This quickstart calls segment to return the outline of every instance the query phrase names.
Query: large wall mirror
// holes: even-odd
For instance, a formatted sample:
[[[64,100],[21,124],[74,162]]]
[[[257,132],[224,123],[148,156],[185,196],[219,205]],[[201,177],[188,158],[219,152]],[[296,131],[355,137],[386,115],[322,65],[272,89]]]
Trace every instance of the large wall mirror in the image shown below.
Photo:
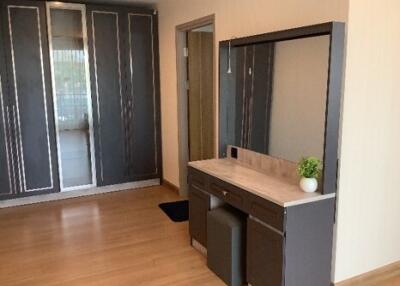
[[[329,23],[220,42],[220,157],[226,157],[226,145],[233,145],[297,163],[303,156],[317,156],[323,163],[323,180],[330,176],[329,186],[324,184],[325,191],[334,193],[336,186],[332,184],[336,179],[337,149],[341,88],[341,81],[343,46],[343,23]]]

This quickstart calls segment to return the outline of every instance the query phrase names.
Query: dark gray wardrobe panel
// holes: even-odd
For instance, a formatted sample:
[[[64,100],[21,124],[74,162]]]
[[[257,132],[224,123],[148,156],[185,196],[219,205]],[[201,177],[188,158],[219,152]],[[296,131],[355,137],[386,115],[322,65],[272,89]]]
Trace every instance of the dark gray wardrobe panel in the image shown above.
[[[119,26],[120,17],[118,12],[106,11],[97,11],[88,9],[88,19],[89,27],[88,32],[91,49],[91,77],[94,108],[94,122],[96,150],[97,179],[99,185],[111,185],[126,182],[127,174],[126,162],[125,156],[123,116],[123,95],[124,89],[122,80],[121,53],[121,32]]]
[[[3,81],[3,74],[0,69],[0,171],[0,197],[5,195],[9,195],[13,192],[12,185],[12,180],[13,176],[11,152],[9,142],[10,137],[8,131],[10,130],[8,126],[8,101],[6,97],[5,86],[5,81]],[[4,65],[3,60],[3,55],[0,54],[1,59],[0,64]]]
[[[4,50],[0,48],[0,171],[0,198],[11,194],[13,190],[12,185],[13,176],[11,152],[10,148],[11,148],[10,142],[11,137],[9,133],[11,129],[9,126],[8,114],[9,110],[8,101],[8,95],[7,86],[5,65]],[[3,24],[0,20],[0,46],[3,47],[3,32],[2,28]]]
[[[44,2],[19,1],[21,2],[4,2],[2,6],[2,13],[6,15],[3,20],[7,22],[8,29],[5,35],[5,39],[10,99],[12,100],[12,121],[15,122],[14,131],[17,144],[16,153],[18,161],[19,189],[22,193],[37,191],[49,192],[58,190],[58,172],[55,148],[54,119],[53,115],[50,83],[48,43],[46,34],[45,7]]]
[[[130,167],[134,179],[142,179],[156,175],[158,174],[157,118],[155,77],[154,38],[153,34],[154,24],[152,15],[144,14],[134,14],[129,13],[129,45],[130,67],[131,71],[130,76],[130,85],[131,93],[128,97],[129,119],[129,123],[131,127],[130,141],[131,145],[130,156],[131,154]]]

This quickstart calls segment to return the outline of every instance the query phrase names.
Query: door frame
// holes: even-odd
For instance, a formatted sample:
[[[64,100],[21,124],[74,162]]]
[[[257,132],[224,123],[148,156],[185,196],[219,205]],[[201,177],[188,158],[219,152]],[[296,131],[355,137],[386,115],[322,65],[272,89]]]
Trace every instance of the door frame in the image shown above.
[[[86,5],[77,3],[46,2],[48,43],[49,47],[50,65],[52,85],[54,113],[57,152],[58,160],[60,192],[72,191],[89,189],[97,186],[97,182],[95,158],[94,136],[93,117],[92,98],[90,77],[89,64],[88,39],[86,13]],[[91,171],[92,175],[92,184],[82,185],[70,187],[64,187],[63,179],[62,166],[61,150],[59,134],[58,114],[57,103],[57,97],[54,73],[54,61],[52,52],[53,50],[52,40],[51,17],[50,9],[57,8],[67,10],[72,10],[81,11],[82,15],[82,30],[85,60],[86,89],[87,93],[88,115],[89,130]]]
[[[186,48],[187,38],[187,32],[194,29],[200,28],[204,26],[212,25],[213,29],[213,102],[214,108],[213,112],[214,132],[214,157],[218,156],[218,117],[217,82],[216,78],[217,72],[217,50],[215,32],[215,14],[213,14],[176,26],[176,55],[177,77],[177,100],[178,122],[178,137],[179,181],[180,185],[179,190],[179,195],[186,197],[188,194],[187,171],[187,165],[189,161],[188,138],[188,109],[187,88],[186,84],[187,78],[187,58],[184,54],[184,48]]]

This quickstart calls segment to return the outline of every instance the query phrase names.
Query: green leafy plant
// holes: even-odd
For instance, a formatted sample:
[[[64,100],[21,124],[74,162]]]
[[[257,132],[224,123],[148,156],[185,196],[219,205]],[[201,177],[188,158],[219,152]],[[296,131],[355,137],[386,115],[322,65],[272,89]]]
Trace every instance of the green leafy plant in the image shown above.
[[[309,178],[319,178],[319,177],[321,173],[321,160],[315,157],[305,157],[299,162],[297,170],[298,174],[302,177]]]

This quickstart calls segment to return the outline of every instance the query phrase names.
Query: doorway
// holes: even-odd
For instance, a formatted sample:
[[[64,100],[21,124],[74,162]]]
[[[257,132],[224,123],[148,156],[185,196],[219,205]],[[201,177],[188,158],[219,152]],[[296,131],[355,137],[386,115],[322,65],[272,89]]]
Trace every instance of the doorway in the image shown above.
[[[216,126],[215,121],[216,115],[215,76],[215,50],[214,15],[213,15],[181,25],[177,27],[177,56],[178,90],[179,150],[180,195],[187,196],[187,166],[188,162],[215,158],[216,154]]]

